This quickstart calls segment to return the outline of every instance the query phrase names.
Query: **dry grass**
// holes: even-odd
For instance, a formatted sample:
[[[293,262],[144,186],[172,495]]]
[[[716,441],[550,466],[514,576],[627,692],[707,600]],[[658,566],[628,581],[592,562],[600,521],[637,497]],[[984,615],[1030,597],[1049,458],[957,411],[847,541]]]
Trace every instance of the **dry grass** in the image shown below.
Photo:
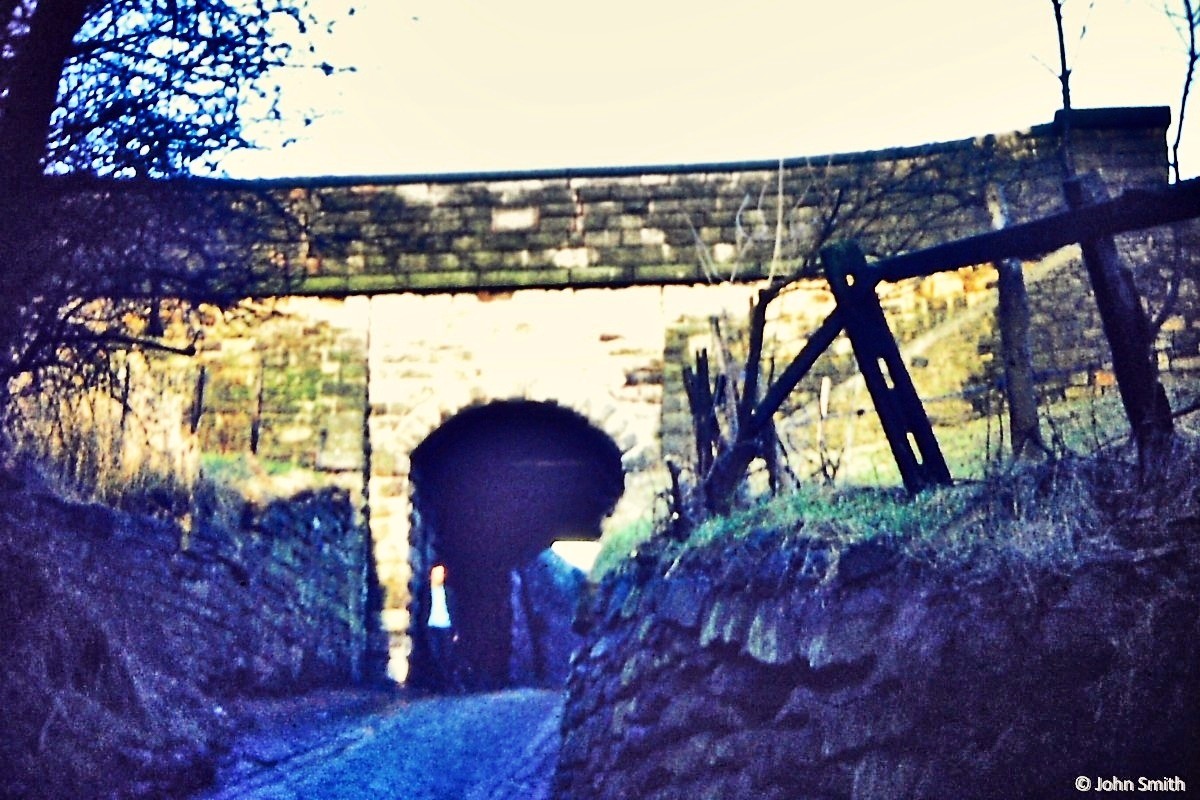
[[[1181,435],[1159,482],[1139,488],[1134,467],[1125,452],[1104,451],[1090,456],[1065,456],[1034,463],[1020,462],[992,468],[984,478],[908,496],[901,490],[865,488],[831,488],[810,484],[701,525],[681,547],[704,547],[766,529],[797,538],[813,538],[841,545],[872,539],[888,540],[911,557],[940,567],[953,567],[956,575],[984,577],[1003,571],[1034,569],[1068,570],[1092,556],[1172,545],[1195,530],[1200,520],[1200,442]],[[592,579],[597,579],[654,536],[649,525],[607,537]]]
[[[118,786],[122,797],[168,797],[201,784],[210,770],[210,749],[223,735],[223,722],[212,703],[167,664],[155,631],[129,624],[128,604],[137,598],[95,592],[81,581],[79,568],[63,567],[59,559],[86,557],[93,548],[114,546],[101,535],[94,540],[77,532],[101,530],[113,524],[114,512],[94,504],[69,503],[56,499],[53,487],[35,473],[9,468],[0,471],[0,638],[5,644],[0,650],[0,705],[4,708],[5,734],[0,741],[0,797],[46,798],[107,796]],[[103,552],[86,562],[103,574]]]

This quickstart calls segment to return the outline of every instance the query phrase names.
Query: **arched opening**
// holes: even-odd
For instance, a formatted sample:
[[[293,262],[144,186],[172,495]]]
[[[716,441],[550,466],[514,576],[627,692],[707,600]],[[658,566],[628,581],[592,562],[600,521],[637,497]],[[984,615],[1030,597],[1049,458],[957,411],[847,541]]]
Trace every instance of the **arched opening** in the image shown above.
[[[429,435],[412,454],[413,509],[410,683],[430,688],[492,689],[511,684],[514,647],[514,572],[530,564],[557,539],[598,539],[604,517],[610,513],[625,487],[620,451],[609,436],[575,412],[550,403],[523,401],[500,401],[462,411]],[[446,607],[453,633],[445,629],[438,589],[430,579],[436,566],[444,566]],[[517,603],[517,615],[529,616]],[[442,640],[453,637],[452,647]]]

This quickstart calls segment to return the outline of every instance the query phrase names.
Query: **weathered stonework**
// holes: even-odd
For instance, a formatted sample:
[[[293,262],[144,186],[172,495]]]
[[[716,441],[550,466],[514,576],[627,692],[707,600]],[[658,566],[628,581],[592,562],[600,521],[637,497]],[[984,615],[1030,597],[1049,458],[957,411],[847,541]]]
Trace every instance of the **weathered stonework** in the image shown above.
[[[228,708],[240,698],[299,693],[312,688],[383,680],[378,624],[368,538],[345,491],[310,492],[258,508],[208,486],[197,491],[184,525],[173,519],[178,510],[159,505],[170,498],[157,492],[126,500],[134,514],[100,505],[67,501],[33,475],[5,469],[0,476],[0,622],[5,645],[0,650],[0,702],[5,710],[4,736],[0,738],[0,796],[31,798],[95,797],[185,797],[208,781],[230,721]]]
[[[836,190],[889,186],[886,201],[855,199],[842,208],[842,217],[868,214],[875,220],[863,236],[911,246],[946,241],[989,227],[981,186],[989,180],[1004,184],[1017,221],[1062,206],[1055,123],[1005,135],[881,151],[745,163],[384,178],[317,179],[233,185],[265,192],[295,213],[299,227],[281,231],[270,247],[272,260],[288,273],[292,293],[328,296],[383,292],[440,292],[709,282],[734,271],[744,280],[764,277],[769,272],[776,221],[801,246]],[[1071,121],[1072,143],[1078,170],[1097,170],[1111,186],[1153,186],[1167,181],[1165,132],[1170,120],[1168,108],[1078,110]],[[698,247],[710,258],[697,258]]]
[[[338,487],[219,527],[176,507],[159,509],[177,525],[37,496],[0,474],[0,568],[15,591],[1,598],[6,678],[33,664],[36,669],[6,683],[3,794],[65,796],[60,786],[13,775],[44,755],[68,767],[85,750],[145,797],[185,790],[162,753],[183,763],[204,757],[171,730],[170,699],[178,697],[195,720],[216,714],[211,698],[369,676],[373,642],[372,560],[378,564],[394,677],[404,678],[409,580],[410,452],[443,422],[469,406],[510,399],[545,401],[572,408],[610,436],[624,453],[627,492],[611,524],[647,517],[666,484],[664,460],[690,448],[678,374],[694,349],[711,346],[711,318],[735,329],[758,280],[767,275],[777,219],[797,248],[807,243],[820,200],[887,181],[895,190],[859,235],[880,251],[919,247],[988,228],[978,190],[989,180],[1004,184],[1019,220],[1060,206],[1054,128],[1042,126],[1020,133],[917,148],[781,162],[392,179],[217,185],[214,191],[265,193],[296,212],[301,224],[264,247],[291,287],[274,315],[212,329],[196,360],[165,358],[132,406],[145,414],[146,442],[123,437],[112,461],[132,475],[163,449],[162,465],[193,489],[208,457],[251,453],[256,469],[303,467]],[[794,796],[796,791],[863,797],[973,791],[960,767],[935,760],[969,739],[998,784],[1031,753],[1013,736],[1032,727],[1028,716],[998,723],[996,698],[1025,693],[1076,714],[1082,688],[1109,696],[1126,686],[1111,676],[1129,665],[1095,633],[1129,630],[1177,648],[1151,665],[1166,674],[1195,667],[1195,579],[1176,564],[1089,563],[1070,575],[1032,576],[1043,607],[1026,616],[1013,587],[976,587],[952,599],[940,577],[874,549],[840,552],[810,541],[799,561],[768,534],[749,541],[762,552],[697,557],[674,575],[616,579],[602,587],[586,628],[592,636],[576,676],[560,785],[565,797]],[[995,389],[992,270],[981,266],[881,288],[882,301],[937,425],[989,413],[976,398]],[[1079,269],[1059,257],[1029,268],[1043,391],[1071,397],[1110,389],[1107,354]],[[1072,122],[1076,162],[1116,187],[1159,185],[1166,177],[1164,109],[1087,112]],[[821,378],[829,378],[839,411],[855,419],[866,407],[847,347],[839,341],[785,408],[781,434],[794,445],[810,437]],[[780,360],[793,354],[833,302],[821,280],[805,278],[775,306],[772,333]],[[1200,368],[1200,326],[1193,279],[1160,330],[1160,366],[1185,378]],[[966,686],[962,675],[1014,661],[1031,638],[1049,655],[963,709],[897,713]],[[1145,280],[1177,241],[1194,251],[1194,225],[1121,239]],[[1177,697],[1152,695],[1135,723],[1153,745],[1174,730]],[[1137,602],[1136,589],[1145,580],[1192,587],[1179,603]],[[1119,759],[1086,766],[1098,773],[1123,757],[1101,736],[1094,752]],[[919,761],[896,744],[928,732]],[[70,619],[85,635],[78,641],[52,638]],[[148,732],[114,729],[131,715],[149,723]],[[1148,279],[1138,287],[1158,302],[1165,282]],[[146,701],[147,676],[170,685]]]
[[[273,301],[267,314],[251,321],[235,321],[213,326],[201,346],[199,358],[181,365],[190,376],[192,426],[196,432],[201,450],[210,453],[254,453],[266,461],[290,464],[331,473],[361,474],[365,467],[363,441],[367,370],[364,301],[310,299]]]
[[[520,399],[551,402],[577,411],[612,438],[624,453],[626,493],[615,519],[626,522],[645,513],[662,482],[662,458],[658,443],[661,384],[640,381],[637,376],[657,373],[661,368],[663,326],[662,292],[649,287],[616,293],[597,290],[561,293],[530,291],[504,297],[395,295],[374,297],[370,302],[370,427],[372,462],[370,485],[372,531],[376,541],[381,581],[389,589],[387,627],[399,638],[407,628],[410,503],[409,453],[443,422],[465,408],[494,400]],[[405,641],[396,638],[397,674],[402,676]]]
[[[609,435],[625,454],[626,492],[607,528],[616,529],[654,513],[657,495],[668,487],[665,458],[687,461],[692,436],[679,373],[696,348],[713,348],[709,319],[716,315],[728,329],[741,324],[754,286],[632,287],[621,290],[527,290],[504,295],[384,295],[331,300],[293,298],[279,305],[286,316],[245,335],[257,342],[240,349],[266,361],[287,352],[297,371],[332,377],[313,385],[303,407],[313,409],[311,423],[273,406],[271,396],[293,403],[284,393],[264,397],[259,452],[263,459],[314,466],[366,498],[380,581],[386,591],[385,620],[392,637],[393,675],[404,678],[408,626],[411,498],[409,453],[443,422],[467,407],[498,400],[521,399],[551,402],[576,410]],[[996,349],[994,272],[980,267],[886,289],[883,299],[917,386],[939,431],[995,412],[997,370],[987,355]],[[1078,264],[1065,257],[1029,269],[1035,324],[1034,351],[1045,394],[1088,396],[1113,389],[1104,382],[1108,352]],[[818,456],[814,443],[817,400],[823,376],[833,385],[827,447],[858,447],[844,455],[844,471],[872,469],[886,482],[892,468],[873,411],[845,342],[838,342],[793,396],[779,421],[797,475],[809,475]],[[810,280],[781,299],[772,327],[777,358],[790,357],[833,304],[824,283]],[[237,407],[224,409],[213,404],[202,411],[200,431],[223,430],[235,453],[250,439],[251,415]],[[204,353],[210,383],[252,381],[256,373],[236,358],[228,376],[219,358],[233,347]],[[1160,341],[1163,362],[1182,380],[1196,367],[1183,351],[1172,349],[1169,331]],[[353,342],[356,349],[326,350],[338,342]],[[317,447],[337,441],[341,456]],[[1062,318],[1062,307],[1076,309],[1069,319]]]
[[[1173,776],[1192,787],[1200,760],[1200,694],[1193,676],[1200,665],[1196,525],[1185,515],[1171,556],[1110,548],[1105,556],[1084,556],[1067,568],[1021,563],[992,575],[972,574],[969,566],[934,567],[911,558],[889,541],[840,544],[803,537],[803,531],[757,530],[683,553],[648,545],[619,572],[604,579],[576,624],[585,637],[572,668],[554,796],[556,800],[752,798],[959,798],[1058,797],[1073,794],[1077,776]]]
[[[512,398],[567,406],[607,433],[625,454],[626,492],[609,527],[649,516],[666,484],[665,458],[687,461],[692,444],[680,374],[696,349],[714,350],[711,319],[734,331],[741,323],[770,252],[779,180],[787,200],[788,235],[800,241],[816,217],[817,189],[856,188],[929,168],[929,179],[903,183],[865,237],[904,237],[913,247],[988,228],[986,207],[970,199],[984,176],[1004,183],[1018,219],[1061,206],[1053,127],[1043,126],[1024,132],[920,148],[785,162],[754,164],[266,185],[298,210],[305,225],[286,234],[276,261],[303,279],[275,305],[278,315],[241,327],[218,328],[204,341],[201,355],[157,393],[180,399],[174,412],[190,419],[201,452],[220,455],[252,451],[267,465],[299,465],[322,473],[353,492],[369,520],[392,639],[394,674],[403,678],[410,570],[410,452],[443,422],[467,407]],[[883,306],[937,430],[998,412],[994,269],[984,266],[879,287]],[[876,481],[889,481],[890,460],[846,341],[839,339],[789,400],[779,421],[797,475],[811,476],[825,455],[843,452],[843,476],[855,466]],[[1034,359],[1046,396],[1089,397],[1111,389],[1108,355],[1083,272],[1066,251],[1026,269],[1034,311]],[[1157,185],[1165,179],[1165,109],[1095,111],[1074,121],[1073,142],[1080,169],[1097,169],[1115,187]],[[834,305],[824,281],[802,279],[773,305],[770,338],[779,369]],[[1185,283],[1176,314],[1165,322],[1158,341],[1161,366],[1185,378],[1200,367],[1200,321],[1194,283]],[[1172,239],[1172,232],[1158,231],[1121,240],[1145,279]],[[829,411],[818,438],[819,396],[824,379],[831,385]],[[1147,279],[1142,291],[1155,297],[1163,282]]]

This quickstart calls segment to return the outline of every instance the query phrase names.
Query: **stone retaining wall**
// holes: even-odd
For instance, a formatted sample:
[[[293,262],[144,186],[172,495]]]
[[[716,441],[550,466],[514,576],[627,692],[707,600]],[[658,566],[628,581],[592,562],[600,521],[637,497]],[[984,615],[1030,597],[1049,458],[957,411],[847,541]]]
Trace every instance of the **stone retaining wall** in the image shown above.
[[[1189,552],[1177,548],[1155,556],[1121,549],[1063,571],[1022,567],[988,577],[934,569],[873,541],[844,547],[794,534],[764,529],[681,556],[643,551],[624,571],[603,581],[578,624],[586,637],[572,674],[555,795],[558,800],[705,798],[988,798],[1073,796],[1077,776],[1180,778],[1194,788],[1200,759],[1200,636],[1200,576],[1192,521]]]
[[[318,685],[344,685],[382,675],[382,660],[370,661],[367,648],[379,624],[368,608],[380,600],[368,592],[372,575],[369,542],[344,491],[311,493],[255,510],[219,493],[200,488],[190,531],[166,517],[169,510],[148,495],[136,516],[98,505],[69,502],[7,472],[0,487],[0,625],[3,631],[1,706],[5,709],[5,733],[0,739],[0,797],[171,797],[206,778],[226,720],[221,705],[239,697],[300,691]]]

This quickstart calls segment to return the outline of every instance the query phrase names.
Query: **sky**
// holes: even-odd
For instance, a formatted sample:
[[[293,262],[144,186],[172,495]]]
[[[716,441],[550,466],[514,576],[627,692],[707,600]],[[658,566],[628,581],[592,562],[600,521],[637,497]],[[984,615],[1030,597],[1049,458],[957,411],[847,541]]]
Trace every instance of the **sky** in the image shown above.
[[[289,70],[280,77],[287,129],[253,128],[261,149],[227,155],[220,168],[232,177],[375,176],[761,160],[818,155],[944,141],[1019,129],[1050,121],[1061,103],[1055,29],[1051,0],[743,0],[721,3],[668,0],[358,0],[354,15],[338,19],[332,36],[318,43],[320,58],[355,69],[327,77],[314,70]],[[1163,9],[1165,0],[1065,0],[1073,106],[1167,105],[1177,109],[1187,50]],[[1200,148],[1192,155],[1190,138],[1186,136],[1181,162],[1186,177],[1200,172]],[[318,16],[344,9],[346,0],[312,0]]]

